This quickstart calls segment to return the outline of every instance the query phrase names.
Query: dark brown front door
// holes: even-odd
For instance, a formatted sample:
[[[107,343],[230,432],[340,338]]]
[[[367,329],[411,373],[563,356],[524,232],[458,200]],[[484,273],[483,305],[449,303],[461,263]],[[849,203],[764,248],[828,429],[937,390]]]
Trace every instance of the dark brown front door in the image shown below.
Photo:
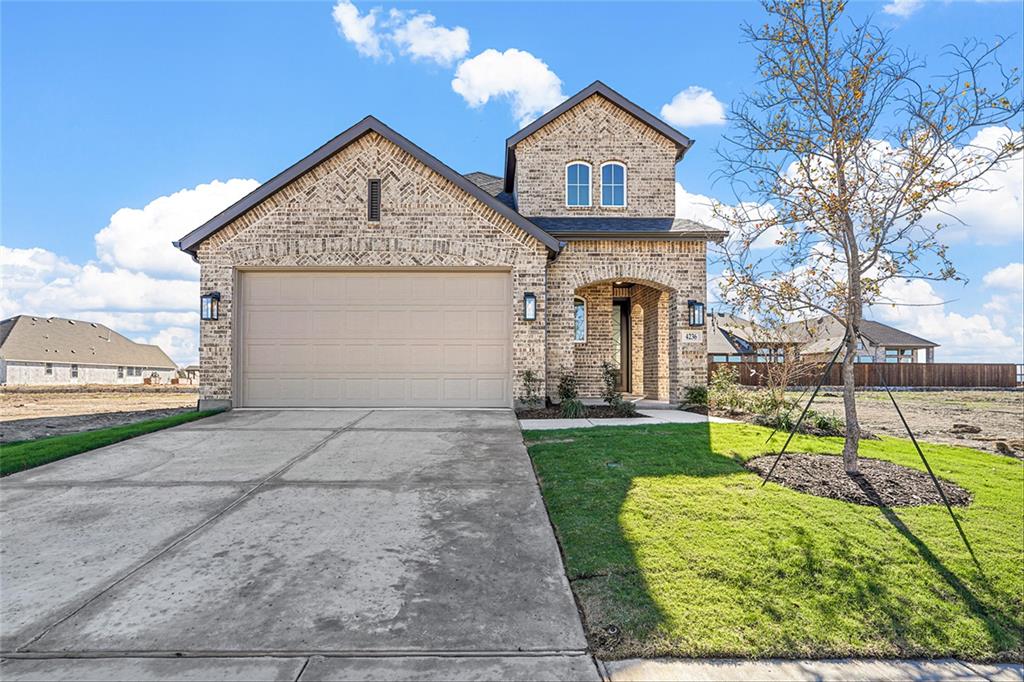
[[[631,392],[631,351],[630,347],[631,335],[630,299],[613,299],[613,308],[612,330],[613,338],[613,355],[612,364],[618,368],[618,383],[617,390],[626,393]]]

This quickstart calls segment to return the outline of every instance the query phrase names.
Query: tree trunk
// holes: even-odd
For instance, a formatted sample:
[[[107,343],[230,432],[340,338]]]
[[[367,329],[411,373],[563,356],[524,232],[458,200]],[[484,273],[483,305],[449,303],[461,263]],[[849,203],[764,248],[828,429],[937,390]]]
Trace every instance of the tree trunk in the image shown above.
[[[848,474],[859,474],[858,454],[860,435],[860,431],[855,399],[855,379],[854,366],[857,348],[857,338],[855,329],[859,332],[859,324],[853,325],[853,320],[849,320],[845,354],[842,367],[844,407],[846,428],[843,455],[844,468]]]

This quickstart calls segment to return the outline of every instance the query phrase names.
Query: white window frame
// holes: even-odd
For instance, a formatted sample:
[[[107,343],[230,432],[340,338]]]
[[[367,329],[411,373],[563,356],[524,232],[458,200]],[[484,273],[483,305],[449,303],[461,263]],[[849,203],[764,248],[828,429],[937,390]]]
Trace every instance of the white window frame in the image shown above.
[[[576,160],[566,163],[564,174],[564,200],[567,208],[588,208],[593,206],[593,188],[594,182],[593,171],[593,167],[590,163],[580,160]],[[587,185],[588,191],[588,202],[585,204],[569,204],[568,199],[568,190],[569,186],[568,169],[575,165],[582,165],[587,167],[588,171],[588,181]]]
[[[626,208],[628,204],[628,169],[625,163],[613,160],[602,163],[600,167],[601,179],[601,187],[602,195],[600,199],[600,203],[601,207],[614,208]],[[605,204],[603,200],[603,190],[604,188],[603,173],[604,166],[615,165],[622,167],[623,171],[623,204],[619,205],[613,204]]]
[[[573,342],[579,344],[586,343],[588,335],[588,305],[586,299],[580,296],[574,296],[573,301],[574,323]],[[584,312],[583,317],[583,332],[582,339],[576,339],[576,312],[577,302],[582,303]]]

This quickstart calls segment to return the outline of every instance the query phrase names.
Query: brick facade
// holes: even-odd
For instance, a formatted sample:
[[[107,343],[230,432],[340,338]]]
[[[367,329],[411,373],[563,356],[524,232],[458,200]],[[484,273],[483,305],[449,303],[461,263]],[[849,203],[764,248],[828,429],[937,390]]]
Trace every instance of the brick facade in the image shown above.
[[[237,268],[291,267],[296,268],[480,267],[511,270],[512,284],[514,391],[521,393],[520,373],[528,368],[544,378],[544,280],[548,251],[542,244],[380,135],[371,132],[314,168],[204,241],[198,250],[202,291],[219,291],[222,295],[219,320],[201,322],[201,396],[206,400],[231,400],[233,393],[233,294]],[[382,221],[367,222],[366,187],[370,177],[382,178]],[[523,321],[521,301],[526,290],[538,295],[538,321]]]
[[[516,165],[515,188],[519,212],[525,216],[605,216],[662,217],[675,215],[675,169],[676,149],[673,143],[600,95],[593,95],[516,144]],[[585,161],[592,166],[591,207],[566,207],[565,168],[571,161]],[[626,207],[600,207],[601,188],[600,165],[609,161],[618,161],[626,166]]]
[[[596,396],[600,389],[600,372],[594,370],[611,352],[610,342],[591,346],[592,334],[610,334],[611,284],[618,280],[646,286],[658,293],[644,293],[638,303],[644,310],[645,392],[648,396],[680,402],[686,387],[706,383],[706,339],[703,329],[691,330],[687,327],[689,299],[704,301],[706,294],[706,244],[701,241],[596,240],[569,242],[548,268],[547,295],[547,368],[550,394],[554,396],[558,378],[566,372],[576,372],[584,396]],[[588,300],[588,347],[579,353],[573,342],[574,323],[573,299],[581,291],[597,300],[593,312]],[[686,332],[695,332],[699,340],[690,342],[685,339]]]
[[[202,290],[221,292],[220,320],[201,322],[201,397],[208,401],[231,401],[234,395],[237,331],[233,327],[234,292],[239,270],[270,268],[484,268],[510,271],[512,284],[512,378],[514,398],[522,397],[522,373],[530,369],[543,381],[551,398],[563,373],[576,372],[585,397],[601,393],[601,363],[611,355],[612,288],[615,281],[631,282],[633,391],[656,399],[680,401],[686,387],[706,381],[706,339],[686,328],[688,300],[706,298],[706,244],[701,240],[579,240],[566,243],[557,254],[482,200],[476,198],[384,135],[372,130],[302,173],[264,200],[248,208],[198,243]],[[516,188],[520,215],[616,215],[636,217],[671,217],[674,213],[675,144],[600,95],[593,95],[517,143]],[[592,208],[565,209],[565,163],[583,159],[592,165]],[[600,163],[615,160],[627,166],[627,208],[600,208]],[[578,294],[588,300],[588,338],[585,344],[574,344],[573,299]],[[380,222],[367,221],[366,188],[370,178],[381,178],[382,209]],[[523,320],[523,295],[529,291],[537,295],[537,320]]]

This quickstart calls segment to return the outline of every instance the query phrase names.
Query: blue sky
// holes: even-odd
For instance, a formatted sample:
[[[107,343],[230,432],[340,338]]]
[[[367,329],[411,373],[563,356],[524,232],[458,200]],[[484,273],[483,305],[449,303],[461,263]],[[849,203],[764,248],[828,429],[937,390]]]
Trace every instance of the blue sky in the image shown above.
[[[195,361],[198,293],[195,265],[166,244],[370,112],[459,171],[502,172],[504,138],[552,103],[599,78],[650,111],[665,116],[698,142],[678,168],[680,211],[696,211],[702,197],[729,198],[710,179],[718,164],[713,150],[727,129],[714,112],[754,86],[753,52],[740,41],[740,22],[762,20],[761,9],[754,3],[504,3],[490,2],[316,3],[4,3],[2,7],[2,197],[0,201],[4,278],[0,314],[52,314],[104,321],[133,338],[160,343],[181,363]],[[947,305],[886,311],[884,318],[942,343],[938,359],[1022,360],[1021,281],[1024,277],[1021,170],[1017,166],[995,180],[994,193],[963,207],[971,226],[951,233],[952,257],[971,283],[907,286],[908,302],[953,300]],[[1015,31],[1003,56],[1020,67],[1024,6],[1020,3],[924,2],[901,0],[895,3],[853,3],[852,15],[872,14],[895,40],[939,70],[943,45],[970,37],[986,40]],[[518,84],[518,98],[495,91],[499,84]],[[674,114],[661,111],[683,92]]]

